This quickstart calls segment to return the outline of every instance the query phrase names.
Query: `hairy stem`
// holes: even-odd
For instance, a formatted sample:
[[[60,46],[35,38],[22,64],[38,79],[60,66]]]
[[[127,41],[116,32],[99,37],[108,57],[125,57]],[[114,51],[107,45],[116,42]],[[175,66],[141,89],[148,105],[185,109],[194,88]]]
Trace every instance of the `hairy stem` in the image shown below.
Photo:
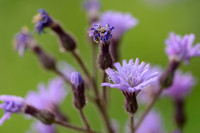
[[[102,97],[104,100],[104,102],[105,108],[108,102],[108,88],[105,86],[101,87],[103,88],[103,92]],[[106,71],[103,71],[103,78],[102,83],[106,82],[107,76],[108,75],[104,72]]]

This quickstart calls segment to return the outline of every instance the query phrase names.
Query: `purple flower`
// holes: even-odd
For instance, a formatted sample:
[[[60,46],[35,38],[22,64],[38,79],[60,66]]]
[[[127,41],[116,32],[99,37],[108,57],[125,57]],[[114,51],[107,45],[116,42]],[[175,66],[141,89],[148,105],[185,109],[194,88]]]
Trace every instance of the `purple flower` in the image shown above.
[[[140,65],[139,63],[139,59],[137,58],[134,63],[132,59],[127,63],[127,61],[125,60],[123,60],[123,65],[121,66],[119,62],[115,63],[114,62],[114,67],[118,70],[113,70],[110,68],[106,69],[106,73],[109,75],[109,79],[113,81],[113,85],[112,83],[103,83],[100,85],[104,86],[108,86],[112,88],[117,88],[123,92],[131,93],[139,91],[157,79],[158,72],[150,73],[149,64],[145,64],[143,61]]]
[[[55,127],[52,125],[47,125],[42,123],[38,121],[34,123],[33,122],[32,129],[36,131],[38,132],[36,133],[57,133]]]
[[[176,100],[183,99],[190,93],[192,89],[195,84],[195,80],[193,76],[189,73],[187,73],[183,74],[181,71],[177,71],[175,74],[175,75],[172,86],[164,90],[164,95],[171,97]]]
[[[67,91],[65,89],[65,85],[63,80],[59,78],[55,78],[57,79],[52,80],[49,82],[47,88],[43,83],[39,84],[38,89],[38,93],[32,91],[27,94],[26,99],[27,103],[31,105],[40,110],[47,110],[52,112],[53,114],[52,110],[53,112],[65,98],[67,94]]]
[[[100,25],[101,24],[95,24],[94,27],[90,28],[89,35],[91,37],[93,37],[94,42],[99,43],[100,43],[100,41],[104,44],[110,43],[109,42],[112,37],[112,34],[111,33],[114,28],[113,25],[111,28],[109,24],[105,24],[107,25],[105,27]]]
[[[80,73],[78,72],[73,72],[71,75],[71,83],[74,96],[74,104],[76,108],[80,109],[84,107],[85,105],[85,93],[84,95],[85,91],[85,84],[83,79]]]
[[[38,10],[39,14],[38,14],[34,17],[33,21],[35,24],[35,31],[39,33],[39,34],[43,32],[44,34],[44,28],[48,27],[49,26],[53,23],[53,20],[44,9],[40,9]]]
[[[148,114],[143,121],[137,130],[136,133],[163,133],[166,131],[164,131],[162,122],[160,114],[156,113],[158,112],[152,111],[148,113]]]
[[[33,39],[33,38],[30,32],[29,32],[27,27],[23,27],[19,33],[15,36],[14,43],[15,50],[19,52],[17,53],[21,56],[25,55],[24,54],[24,51],[29,47],[29,43],[34,40]]]
[[[174,58],[181,61],[182,59],[185,63],[189,63],[190,58],[198,56],[200,56],[200,44],[198,44],[194,46],[192,46],[194,42],[195,38],[195,36],[194,34],[186,35],[182,37],[179,35],[175,35],[175,33],[170,33],[169,37],[166,41],[166,53],[167,53],[169,58],[172,59]]]
[[[0,109],[1,107],[4,111],[5,112],[3,116],[0,120],[0,125],[2,125],[4,121],[10,118],[13,112],[14,113],[23,113],[23,112],[25,108],[26,104],[23,98],[15,96],[7,95],[0,95],[0,101],[4,101],[2,102],[4,103],[0,104]]]
[[[113,26],[115,27],[115,29],[112,33],[113,37],[113,39],[118,40],[119,40],[124,33],[128,30],[132,28],[138,24],[138,20],[132,16],[132,15],[128,13],[124,13],[124,14],[120,12],[110,11],[108,11],[106,12],[102,14],[101,13],[100,19],[98,23],[100,23],[102,25],[106,25],[108,23]]]

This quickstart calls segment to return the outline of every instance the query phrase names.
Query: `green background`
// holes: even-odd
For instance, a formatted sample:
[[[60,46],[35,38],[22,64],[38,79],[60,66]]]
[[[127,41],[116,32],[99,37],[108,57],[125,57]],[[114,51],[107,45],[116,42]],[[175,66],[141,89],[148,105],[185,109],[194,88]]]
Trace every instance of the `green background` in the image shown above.
[[[81,55],[88,67],[91,67],[91,60],[90,47],[87,43],[86,39],[87,25],[87,20],[85,12],[81,7],[82,1],[78,0],[33,0],[0,0],[0,85],[0,94],[7,94],[25,96],[28,91],[32,89],[36,90],[38,82],[46,82],[50,79],[56,76],[52,73],[44,70],[39,66],[36,57],[30,52],[26,52],[24,57],[20,58],[17,53],[12,50],[12,40],[15,34],[26,24],[32,31],[33,29],[32,17],[37,13],[37,9],[42,8],[46,9],[54,18],[62,23],[63,27],[72,33],[77,39]],[[102,0],[102,11],[113,10],[132,13],[135,17],[139,19],[139,25],[130,31],[124,36],[121,49],[122,53],[122,59],[127,59],[139,57],[139,59],[150,62],[154,64],[159,64],[164,68],[167,64],[168,60],[164,51],[165,46],[164,41],[168,36],[169,32],[173,31],[179,34],[194,33],[197,37],[196,42],[200,42],[200,19],[199,15],[200,11],[200,0],[165,0],[167,2],[162,2],[163,0],[151,0],[158,2],[154,3],[149,0]],[[193,92],[187,99],[187,109],[188,121],[184,130],[187,133],[196,133],[200,131],[199,127],[200,123],[199,90],[200,84],[198,83],[195,87]],[[45,29],[47,34],[35,35],[35,36],[42,46],[58,60],[64,60],[73,65],[79,70],[79,69],[69,53],[64,54],[59,52],[57,37],[50,30]],[[127,115],[123,108],[124,97],[118,89],[112,89],[112,92],[110,108],[110,116],[114,119],[118,120],[121,126],[121,131],[124,131],[123,127],[127,122]],[[0,129],[0,133],[22,133],[28,131],[33,120],[27,120],[21,115],[13,115],[11,120],[6,121]],[[172,132],[176,125],[173,122],[173,103],[168,99],[162,99],[156,103],[156,109],[161,111],[163,116],[164,126],[168,132]],[[72,94],[70,93],[62,105],[63,112],[66,112],[70,117],[72,123],[79,125],[81,124],[77,111],[73,108],[72,101]],[[97,112],[94,108],[94,106],[89,103],[84,110],[92,125],[97,129],[101,129],[100,121],[100,117],[97,116]],[[191,71],[196,78],[200,78],[199,66],[200,66],[199,58],[191,59],[191,63],[187,66],[182,65],[182,69],[185,71]],[[60,133],[64,133],[65,129],[59,127]],[[0,112],[0,116],[4,115],[2,109]],[[74,131],[67,130],[69,133]]]

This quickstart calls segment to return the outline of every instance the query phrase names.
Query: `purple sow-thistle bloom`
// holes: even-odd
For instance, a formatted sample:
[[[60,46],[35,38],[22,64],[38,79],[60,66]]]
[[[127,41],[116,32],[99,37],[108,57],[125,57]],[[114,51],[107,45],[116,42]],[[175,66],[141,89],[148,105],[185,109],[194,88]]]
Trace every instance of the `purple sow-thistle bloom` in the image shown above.
[[[39,13],[35,16],[34,17],[33,21],[35,24],[35,31],[39,33],[39,34],[43,32],[44,34],[44,28],[48,27],[53,24],[53,20],[44,9],[39,9],[38,12]]]
[[[127,61],[125,60],[123,60],[123,65],[121,66],[119,62],[115,63],[114,62],[114,67],[118,70],[113,70],[110,68],[106,69],[106,73],[108,74],[109,78],[109,79],[113,81],[113,85],[112,83],[103,83],[100,85],[104,86],[108,86],[112,88],[118,88],[125,96],[126,97],[125,106],[126,111],[132,114],[136,112],[138,107],[137,103],[136,96],[142,89],[157,79],[158,72],[150,73],[149,64],[145,64],[143,61],[140,65],[139,63],[139,59],[137,58],[134,63],[132,59],[127,63]]]
[[[15,96],[5,95],[0,95],[0,101],[4,102],[1,104],[0,105],[0,109],[1,107],[4,111],[5,112],[3,116],[0,120],[0,126],[2,125],[4,121],[10,118],[13,113],[23,113],[25,109],[26,105],[26,104],[23,98]]]
[[[166,41],[166,52],[170,60],[176,60],[180,62],[183,61],[184,61],[187,65],[192,57],[200,56],[200,44],[198,44],[194,46],[193,45],[195,39],[195,35],[193,34],[187,35],[187,34],[182,37],[179,35],[175,35],[175,33],[170,33],[169,37]]]
[[[85,103],[85,83],[80,73],[78,72],[73,72],[71,75],[71,84],[73,92],[74,98],[74,104],[77,109],[82,109],[85,105],[86,101]]]
[[[102,26],[99,24],[95,24],[94,27],[90,28],[89,35],[91,37],[93,37],[94,42],[102,44],[109,44],[112,37],[112,34],[111,33],[114,28],[113,25],[111,28],[109,24],[106,24],[106,26]]]
[[[66,121],[67,119],[67,117],[60,112],[59,107],[59,106],[65,98],[68,92],[66,91],[65,87],[65,83],[62,79],[58,78],[52,80],[50,80],[47,87],[43,84],[39,84],[38,88],[38,92],[35,92],[31,91],[27,94],[26,99],[27,103],[28,103],[36,108],[40,110],[47,110],[55,115],[56,118],[62,120]]]
[[[23,27],[19,33],[15,36],[14,43],[13,42],[16,51],[18,51],[18,54],[21,56],[23,56],[26,49],[28,49],[34,40],[31,33],[29,31],[27,27]]]

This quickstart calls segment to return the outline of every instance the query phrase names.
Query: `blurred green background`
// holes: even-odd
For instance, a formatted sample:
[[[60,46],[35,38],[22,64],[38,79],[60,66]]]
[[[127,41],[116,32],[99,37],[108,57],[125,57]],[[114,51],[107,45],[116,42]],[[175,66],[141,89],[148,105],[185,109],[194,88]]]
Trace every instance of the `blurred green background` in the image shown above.
[[[0,85],[0,94],[7,94],[25,96],[28,91],[32,89],[37,90],[37,84],[41,82],[46,82],[57,75],[43,70],[38,64],[36,57],[30,52],[26,52],[24,57],[20,58],[17,53],[12,50],[12,40],[15,34],[26,24],[32,31],[33,29],[32,17],[37,13],[37,9],[42,8],[46,9],[55,19],[61,22],[65,29],[69,31],[76,37],[79,44],[79,50],[88,67],[91,67],[91,55],[89,51],[90,47],[87,43],[86,39],[87,25],[87,18],[85,13],[81,6],[82,1],[78,0],[33,0],[0,0]],[[122,53],[122,59],[127,59],[139,57],[139,59],[150,62],[154,64],[159,64],[164,68],[167,64],[168,60],[164,51],[164,41],[168,36],[169,32],[173,31],[180,34],[193,33],[196,35],[196,42],[200,42],[200,19],[199,15],[200,11],[200,0],[114,0],[102,0],[102,11],[113,10],[132,13],[133,16],[139,19],[139,25],[130,31],[124,36],[121,49]],[[195,133],[199,132],[200,116],[199,98],[200,90],[199,91],[200,84],[198,83],[195,87],[193,92],[187,99],[187,109],[188,121],[184,130],[187,133]],[[46,29],[46,34],[38,35],[35,36],[42,46],[58,60],[64,60],[73,65],[79,70],[71,55],[67,53],[64,54],[59,52],[57,38],[50,30]],[[110,116],[121,124],[121,132],[124,131],[123,127],[127,124],[127,115],[123,108],[124,97],[118,89],[112,89],[112,92],[110,108]],[[23,133],[30,130],[30,125],[33,120],[27,120],[21,115],[13,115],[11,120],[6,121],[0,129],[0,133]],[[173,105],[169,99],[161,99],[156,104],[156,109],[160,111],[163,116],[164,126],[167,132],[172,132],[176,125],[173,122]],[[80,126],[81,123],[79,119],[77,111],[73,108],[72,101],[72,94],[70,93],[62,105],[63,111],[70,115],[71,122]],[[93,105],[88,104],[84,110],[87,116],[95,128],[101,129],[100,120]],[[191,71],[196,78],[200,78],[200,73],[199,69],[200,63],[199,58],[194,58],[188,66],[181,65],[184,71]],[[59,128],[60,133],[66,132],[64,128]],[[3,111],[1,109],[0,116],[3,116]],[[67,130],[69,133],[74,131]]]

